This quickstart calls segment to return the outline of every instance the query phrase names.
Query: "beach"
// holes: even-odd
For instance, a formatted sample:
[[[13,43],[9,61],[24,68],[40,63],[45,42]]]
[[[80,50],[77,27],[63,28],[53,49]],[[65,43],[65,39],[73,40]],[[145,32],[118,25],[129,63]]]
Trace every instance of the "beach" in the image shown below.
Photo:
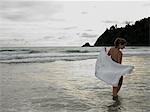
[[[130,56],[123,56],[123,64],[133,65],[135,68],[132,74],[128,76],[124,77],[123,85],[119,93],[119,101],[116,102],[112,100],[112,87],[104,82],[100,80],[95,77],[95,65],[96,59],[91,59],[71,61],[58,60],[58,61],[42,63],[0,63],[0,80],[1,100],[0,98],[1,106],[1,112],[149,112],[150,110],[150,77],[150,62],[149,64],[150,56],[148,55],[135,55]]]

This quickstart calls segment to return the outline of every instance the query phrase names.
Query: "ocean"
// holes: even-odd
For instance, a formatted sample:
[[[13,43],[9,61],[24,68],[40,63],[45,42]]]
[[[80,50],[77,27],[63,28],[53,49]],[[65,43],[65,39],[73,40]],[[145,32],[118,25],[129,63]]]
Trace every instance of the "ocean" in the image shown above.
[[[121,90],[119,92],[119,100],[116,102],[112,100],[112,87],[104,82],[100,80],[95,77],[95,67],[96,59],[99,53],[100,47],[25,47],[21,48],[21,47],[16,48],[0,48],[0,111],[3,112],[150,112],[150,58],[150,51],[149,47],[126,47],[123,51],[123,64],[125,64],[134,66],[134,70],[132,74],[125,77],[123,83]],[[109,47],[106,48],[109,50]]]
[[[24,48],[18,47],[19,48],[12,47],[14,48],[0,48],[0,63],[37,63],[52,62],[61,60],[66,61],[72,61],[90,59],[96,59],[99,52],[100,47],[22,47]],[[123,52],[125,56],[142,55],[150,55],[150,51],[149,48],[145,47],[127,47]],[[109,47],[106,48],[109,49]]]

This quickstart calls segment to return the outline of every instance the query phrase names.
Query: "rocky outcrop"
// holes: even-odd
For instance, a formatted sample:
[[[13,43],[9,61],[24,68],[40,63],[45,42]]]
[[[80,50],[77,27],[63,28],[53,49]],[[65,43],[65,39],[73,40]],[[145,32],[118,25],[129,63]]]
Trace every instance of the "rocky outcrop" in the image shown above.
[[[149,46],[150,44],[150,17],[146,18],[145,18],[139,21],[136,21],[133,25],[127,24],[125,27],[117,28],[115,26],[111,26],[110,29],[106,29],[106,31],[100,36],[99,37],[95,43],[94,46],[112,46],[114,41],[117,37],[121,37],[127,40],[128,44],[126,45],[133,46]]]
[[[91,47],[90,43],[88,42],[86,43],[81,47]]]

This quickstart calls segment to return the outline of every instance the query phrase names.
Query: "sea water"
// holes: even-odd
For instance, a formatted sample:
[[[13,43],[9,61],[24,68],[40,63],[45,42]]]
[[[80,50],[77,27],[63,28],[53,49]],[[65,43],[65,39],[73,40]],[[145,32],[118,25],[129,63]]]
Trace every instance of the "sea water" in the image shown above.
[[[112,100],[112,87],[104,82],[100,80],[95,77],[95,67],[96,59],[99,53],[100,47],[35,47],[37,48],[29,47],[25,47],[23,48],[0,48],[0,111],[5,112],[149,112],[150,110],[150,72],[150,53],[149,47],[126,47],[123,51],[123,64],[132,65],[135,67],[134,72],[129,76],[124,78],[123,85],[119,93],[119,101],[116,102]],[[109,47],[106,48],[109,50]]]
[[[97,58],[97,56],[99,52],[100,47],[23,47],[25,48],[17,47],[19,48],[12,47],[14,48],[0,48],[0,63],[32,63],[52,62],[60,60],[69,61],[82,60],[89,59],[93,59]],[[127,47],[127,48],[123,50],[123,54],[127,56],[138,55],[149,55],[150,53],[149,47]],[[109,47],[106,48],[109,49]]]

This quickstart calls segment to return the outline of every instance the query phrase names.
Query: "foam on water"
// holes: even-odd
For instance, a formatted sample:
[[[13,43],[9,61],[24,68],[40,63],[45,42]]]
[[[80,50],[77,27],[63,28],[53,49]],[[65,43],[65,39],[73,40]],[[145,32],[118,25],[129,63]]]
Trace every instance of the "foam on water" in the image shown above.
[[[62,60],[67,61],[85,60],[86,59],[96,59],[99,52],[100,47],[46,47],[42,48],[42,47],[35,48],[31,47],[33,48],[1,48],[0,51],[0,63],[39,63],[50,62]],[[149,55],[150,53],[149,47],[127,47],[127,48],[123,50],[123,54],[125,54],[125,56],[144,55]],[[109,47],[106,48],[109,49]]]

